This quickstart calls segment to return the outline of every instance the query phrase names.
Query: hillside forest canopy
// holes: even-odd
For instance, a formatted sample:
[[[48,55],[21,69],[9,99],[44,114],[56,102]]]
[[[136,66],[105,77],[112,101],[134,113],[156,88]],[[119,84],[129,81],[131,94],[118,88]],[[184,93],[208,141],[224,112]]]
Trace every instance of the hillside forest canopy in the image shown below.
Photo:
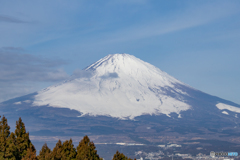
[[[39,155],[36,155],[36,150],[29,137],[29,132],[26,132],[25,125],[20,117],[18,121],[16,121],[16,127],[15,132],[10,132],[10,127],[7,122],[7,118],[4,116],[0,116],[1,119],[0,124],[0,160],[103,160],[97,153],[96,147],[95,147],[94,143],[90,141],[89,137],[86,134],[83,138],[79,143],[76,149],[73,144],[72,139],[62,142],[59,139],[52,151],[49,147],[48,147],[46,143],[44,144],[39,152]],[[112,160],[133,160],[129,158],[122,153],[117,151],[113,156]]]

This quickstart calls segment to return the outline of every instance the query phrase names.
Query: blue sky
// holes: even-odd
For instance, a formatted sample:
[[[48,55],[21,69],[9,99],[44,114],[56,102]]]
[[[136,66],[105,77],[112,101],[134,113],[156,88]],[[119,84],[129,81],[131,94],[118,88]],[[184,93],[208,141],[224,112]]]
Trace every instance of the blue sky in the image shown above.
[[[29,0],[17,1],[7,0],[9,1],[0,0],[0,101],[34,92],[55,83],[62,81],[67,78],[78,69],[82,69],[101,58],[109,54],[120,53],[127,53],[135,56],[154,65],[167,73],[199,90],[240,104],[240,52],[240,0],[217,0],[213,1],[197,0],[170,0],[105,0],[101,1],[77,0],[66,1],[60,0],[47,0],[35,1]]]

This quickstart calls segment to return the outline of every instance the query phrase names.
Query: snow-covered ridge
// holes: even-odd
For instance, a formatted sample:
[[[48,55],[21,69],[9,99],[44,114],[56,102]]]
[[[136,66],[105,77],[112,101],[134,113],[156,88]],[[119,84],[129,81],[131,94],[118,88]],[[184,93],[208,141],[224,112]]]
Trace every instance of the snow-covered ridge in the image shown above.
[[[240,113],[240,108],[233,106],[222,103],[218,103],[217,105],[216,103],[216,107],[221,110],[225,109],[233,112]]]
[[[170,113],[176,113],[180,115],[180,111],[185,111],[192,108],[182,100],[177,99],[165,94],[165,92],[160,89],[166,87],[170,87],[178,93],[180,98],[182,94],[186,94],[181,89],[175,88],[175,84],[179,84],[184,85],[184,84],[156,67],[131,55],[125,54],[113,54],[105,57],[94,63],[85,69],[85,71],[94,71],[90,78],[76,78],[56,86],[52,86],[47,89],[40,91],[35,97],[34,104],[35,106],[48,105],[54,107],[68,108],[76,110],[82,113],[82,116],[87,114],[92,116],[103,115],[124,119],[128,118],[133,119],[134,117],[146,114],[166,114],[168,117]]]

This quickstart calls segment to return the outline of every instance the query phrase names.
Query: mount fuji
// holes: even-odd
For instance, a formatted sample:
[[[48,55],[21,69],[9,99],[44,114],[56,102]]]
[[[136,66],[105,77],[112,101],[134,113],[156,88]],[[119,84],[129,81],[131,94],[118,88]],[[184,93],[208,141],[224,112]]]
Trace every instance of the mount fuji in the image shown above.
[[[127,119],[125,118],[133,119],[138,116],[146,114],[152,115],[155,114],[157,115],[162,114],[169,116],[170,113],[176,113],[181,116],[179,112],[191,109],[191,106],[186,103],[183,96],[189,95],[184,91],[176,86],[186,86],[186,85],[157,68],[131,55],[125,54],[116,54],[114,55],[108,55],[85,69],[91,76],[86,78],[75,78],[56,86],[52,86],[42,91],[38,92],[33,103],[34,106],[40,106],[47,105],[55,107],[68,108],[76,110],[80,112],[84,115],[98,116],[98,115],[114,117],[121,119]],[[172,95],[167,95],[166,91],[172,92]],[[163,88],[169,88],[167,90]]]
[[[183,144],[197,142],[201,143],[206,140],[216,140],[230,143],[240,144],[240,137],[239,139],[240,128],[239,123],[240,105],[230,101],[219,98],[197,90],[162,71],[156,67],[133,56],[128,54],[113,54],[105,57],[72,75],[70,79],[37,92],[0,103],[0,113],[6,116],[11,126],[14,126],[17,117],[21,116],[27,127],[30,132],[32,140],[41,141],[47,141],[54,137],[58,136],[82,136],[86,134],[90,136],[94,142],[105,143],[114,143],[121,142],[149,144],[159,144],[171,142]],[[49,139],[43,138],[45,136],[52,137]]]

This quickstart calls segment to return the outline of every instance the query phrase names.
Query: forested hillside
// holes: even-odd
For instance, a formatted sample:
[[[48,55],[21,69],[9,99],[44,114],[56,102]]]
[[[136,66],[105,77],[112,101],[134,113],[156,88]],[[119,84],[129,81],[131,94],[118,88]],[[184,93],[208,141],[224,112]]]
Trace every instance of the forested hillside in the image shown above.
[[[97,153],[96,147],[93,142],[91,142],[88,136],[84,136],[82,140],[80,141],[78,146],[75,148],[73,144],[72,139],[66,141],[62,143],[61,140],[58,141],[53,149],[48,148],[47,144],[45,143],[39,153],[39,155],[36,155],[36,150],[34,146],[29,138],[29,134],[26,130],[25,125],[20,117],[16,123],[16,127],[15,132],[10,132],[10,127],[7,122],[7,118],[4,116],[1,117],[0,126],[0,160],[57,160],[103,160]],[[117,151],[113,156],[113,160],[132,160],[124,155],[124,154]]]

